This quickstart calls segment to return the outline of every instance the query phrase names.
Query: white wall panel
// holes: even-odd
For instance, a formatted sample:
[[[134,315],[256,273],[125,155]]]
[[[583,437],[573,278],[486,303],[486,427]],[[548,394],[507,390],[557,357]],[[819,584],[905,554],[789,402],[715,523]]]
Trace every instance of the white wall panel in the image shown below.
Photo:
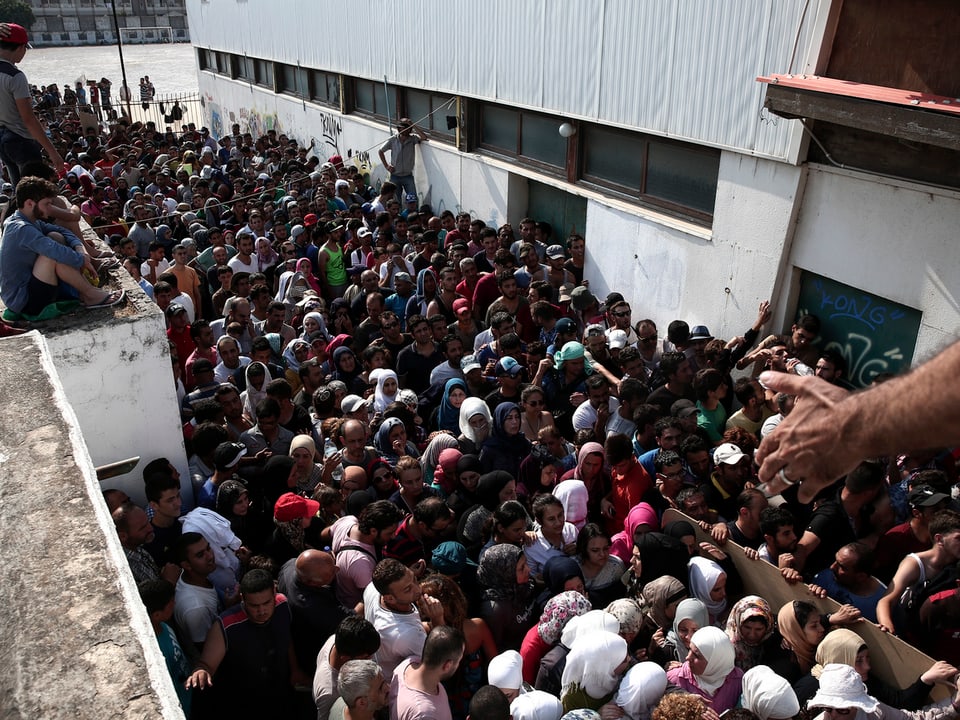
[[[350,3],[298,0],[187,0],[194,44],[374,79],[514,104],[776,158],[789,158],[796,141],[795,121],[775,120],[762,111],[764,87],[755,81],[758,74],[787,71],[796,44],[795,68],[816,51],[812,30],[833,0],[615,0],[488,0],[482,4],[444,0],[357,0]]]

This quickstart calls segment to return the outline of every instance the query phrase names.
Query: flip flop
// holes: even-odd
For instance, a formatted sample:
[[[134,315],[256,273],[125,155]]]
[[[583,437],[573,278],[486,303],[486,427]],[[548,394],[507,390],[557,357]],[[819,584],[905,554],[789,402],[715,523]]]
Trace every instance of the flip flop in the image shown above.
[[[84,306],[87,309],[93,309],[110,307],[121,303],[125,298],[125,292],[121,290],[111,293],[98,303]]]

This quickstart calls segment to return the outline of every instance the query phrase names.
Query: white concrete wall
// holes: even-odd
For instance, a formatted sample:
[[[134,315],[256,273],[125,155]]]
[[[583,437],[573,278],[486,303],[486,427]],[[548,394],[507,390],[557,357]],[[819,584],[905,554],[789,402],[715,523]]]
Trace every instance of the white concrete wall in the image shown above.
[[[123,277],[124,287],[129,298],[126,305],[110,316],[103,310],[91,311],[88,323],[81,314],[74,326],[46,335],[47,343],[68,400],[78,420],[92,460],[98,466],[139,455],[142,461],[131,473],[104,481],[103,488],[122,488],[137,504],[146,505],[141,470],[146,463],[158,457],[167,457],[180,472],[184,511],[194,506],[163,316],[158,307]]]
[[[802,187],[804,172],[801,168],[733,153],[722,153],[713,232],[656,214],[592,198],[587,207],[587,277],[599,298],[616,289],[632,302],[634,321],[648,316],[656,321],[662,334],[673,319],[684,319],[691,325],[704,324],[719,338],[743,333],[753,322],[760,300],[770,299],[782,271],[784,248],[788,247],[794,203]]]
[[[956,338],[960,329],[960,254],[957,250],[958,229],[960,225],[960,193],[822,166],[810,166],[804,200],[800,206],[791,262],[793,266],[814,272],[917,309],[923,312],[914,358],[915,363],[925,360]]]

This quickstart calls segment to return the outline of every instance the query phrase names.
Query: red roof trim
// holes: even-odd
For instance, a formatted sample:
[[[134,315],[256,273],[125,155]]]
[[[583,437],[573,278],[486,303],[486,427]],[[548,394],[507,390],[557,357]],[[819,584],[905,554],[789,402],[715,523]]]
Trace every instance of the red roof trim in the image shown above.
[[[960,98],[953,98],[907,90],[865,84],[811,75],[791,75],[774,74],[758,77],[757,81],[791,88],[918,108],[956,115],[960,115]]]

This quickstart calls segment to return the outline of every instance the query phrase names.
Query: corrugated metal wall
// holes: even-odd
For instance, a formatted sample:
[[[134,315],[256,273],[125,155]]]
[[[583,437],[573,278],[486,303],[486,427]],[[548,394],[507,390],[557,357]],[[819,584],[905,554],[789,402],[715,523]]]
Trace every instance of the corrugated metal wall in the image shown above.
[[[827,11],[831,0],[487,0],[478,3],[443,0],[353,0],[349,3],[311,0],[187,0],[193,44],[372,79],[488,99],[773,157],[787,157],[790,123],[762,113],[763,87],[754,80],[760,74],[788,71],[796,44],[795,69],[810,55],[816,16]]]

